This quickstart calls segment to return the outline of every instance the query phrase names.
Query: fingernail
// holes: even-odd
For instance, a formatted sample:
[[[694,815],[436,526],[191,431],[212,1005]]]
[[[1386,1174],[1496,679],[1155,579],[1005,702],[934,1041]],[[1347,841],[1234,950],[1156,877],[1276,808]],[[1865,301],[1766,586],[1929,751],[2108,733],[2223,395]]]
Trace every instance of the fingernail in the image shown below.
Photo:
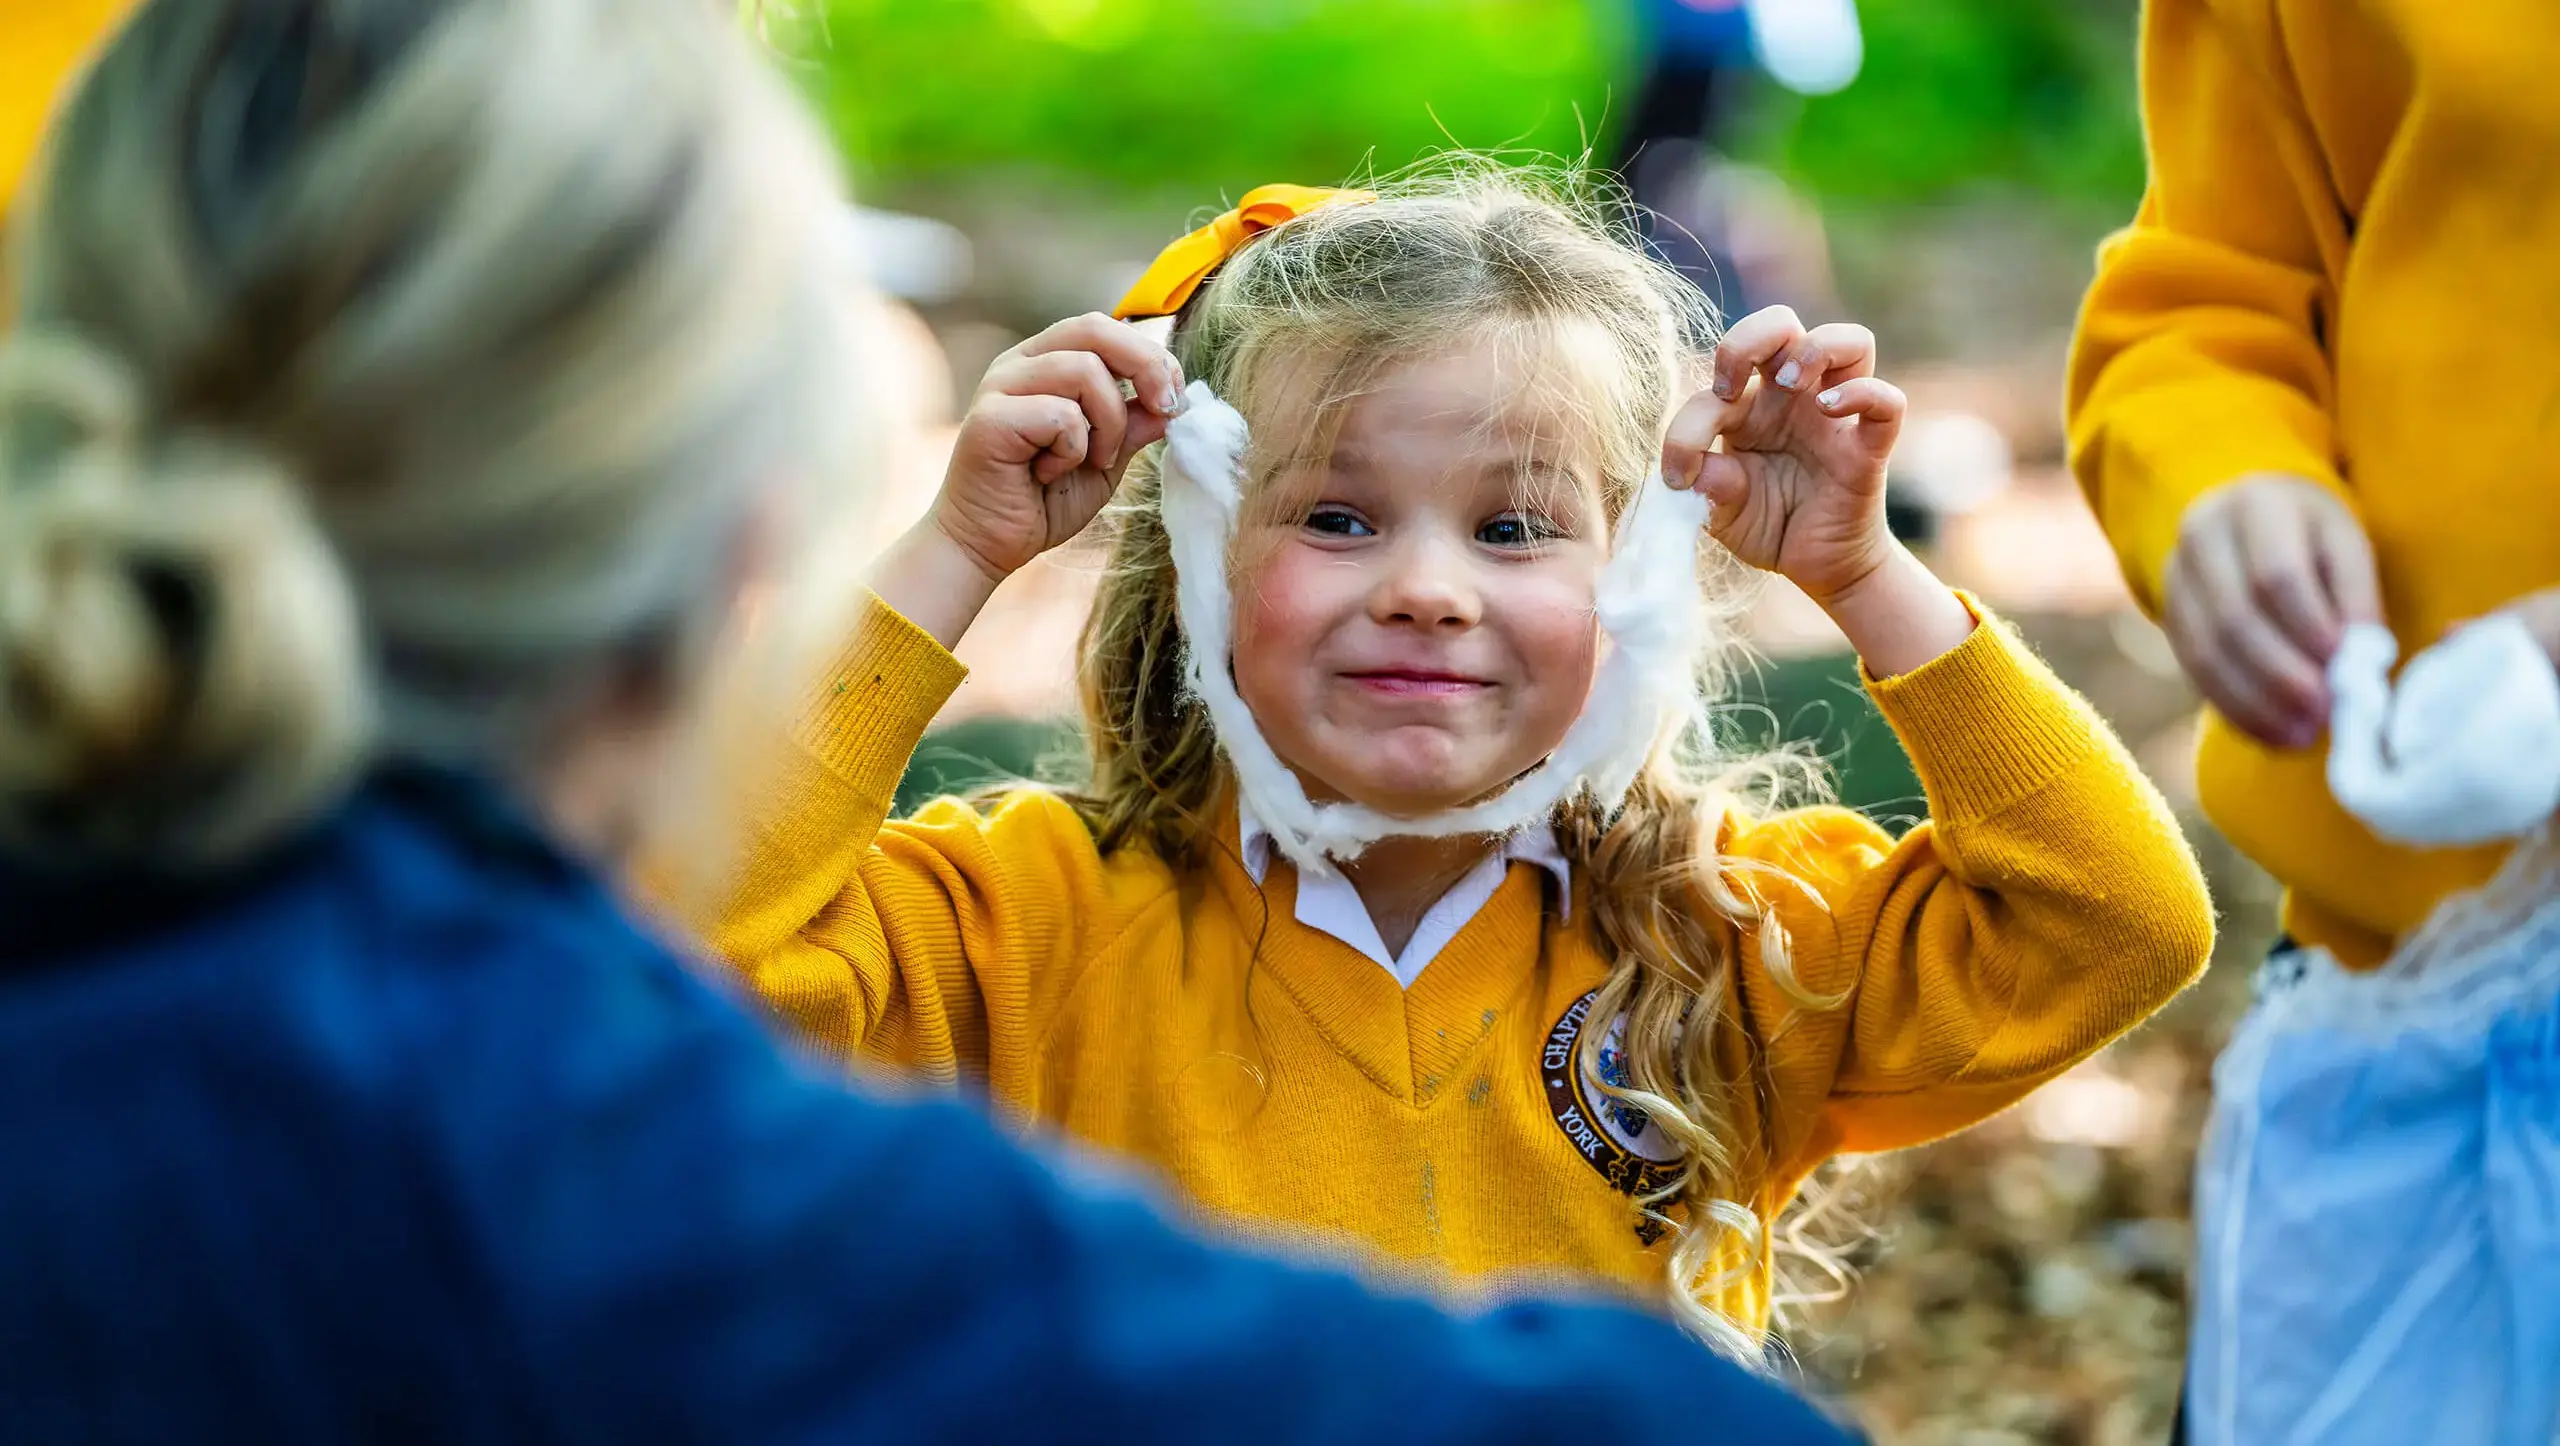
[[[1841,398],[1841,390],[1834,388],[1820,394],[1817,400],[1825,408],[1837,407]]]
[[[1177,414],[1184,408],[1184,398],[1179,390],[1169,387],[1160,394],[1159,410],[1168,416]]]
[[[1774,377],[1775,384],[1782,389],[1791,389],[1796,385],[1801,369],[1797,362],[1790,360],[1783,365]]]
[[[1734,393],[1733,383],[1725,376],[1719,373],[1711,379],[1711,389],[1715,395],[1722,399],[1730,400]]]

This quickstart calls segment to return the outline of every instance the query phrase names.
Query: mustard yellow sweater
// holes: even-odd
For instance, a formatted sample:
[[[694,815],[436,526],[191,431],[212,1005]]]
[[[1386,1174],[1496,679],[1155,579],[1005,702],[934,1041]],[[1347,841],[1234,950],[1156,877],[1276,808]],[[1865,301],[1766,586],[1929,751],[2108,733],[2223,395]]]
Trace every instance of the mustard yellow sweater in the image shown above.
[[[2560,8],[2541,0],[2148,0],[2142,31],[2142,94],[2152,174],[2134,224],[2107,244],[2083,314],[2070,381],[2072,458],[2140,598],[2153,608],[2183,512],[2201,492],[2252,471],[2296,472],[2340,489],[2375,543],[2387,612],[2407,651],[2524,593],[2560,583],[2560,491],[2550,475],[2560,441],[2560,91],[2550,63],[2560,52]],[[2498,850],[2410,851],[2383,844],[2335,805],[2324,784],[2322,751],[2274,752],[2208,717],[2197,758],[2203,804],[2227,836],[2290,887],[2289,927],[2354,964],[2375,962],[2445,894],[2484,879]]]
[[[132,0],[0,0],[0,329],[10,325],[15,304],[11,228],[7,219],[39,152],[47,125],[68,96],[68,88],[92,53],[105,42]]]
[[[5,212],[36,152],[45,127],[63,98],[63,92],[92,51],[103,43],[132,0],[8,0],[0,5],[0,212]]]
[[[1560,1068],[1606,970],[1592,933],[1546,899],[1543,872],[1524,863],[1408,991],[1351,947],[1296,923],[1293,871],[1278,860],[1260,889],[1232,859],[1189,877],[1142,850],[1102,856],[1076,814],[1044,792],[1019,791],[989,813],[943,801],[912,822],[882,824],[905,760],[962,669],[928,637],[876,603],[805,719],[775,806],[761,810],[743,882],[710,940],[792,1024],[833,1050],[978,1084],[1020,1115],[1155,1165],[1211,1210],[1285,1230],[1346,1236],[1396,1257],[1477,1276],[1565,1270],[1659,1292],[1668,1245],[1640,1226],[1623,1186],[1645,1171],[1628,1134]],[[1829,808],[1783,814],[1724,839],[1729,858],[1775,861],[1812,885],[1820,906],[1777,890],[1807,990],[1851,995],[1838,1010],[1810,1014],[1789,1003],[1745,940],[1729,1017],[1767,1053],[1766,1112],[1746,1119],[1777,1163],[1751,1204],[1771,1219],[1826,1156],[1916,1144],[1983,1119],[2131,1027],[2193,979],[2210,951],[2213,919],[2200,875],[2166,807],[2098,719],[1997,625],[1987,623],[1951,655],[1874,690],[1925,778],[1934,819],[1896,842],[1853,813]],[[1719,1304],[1745,1321],[1766,1319],[1766,1267]]]

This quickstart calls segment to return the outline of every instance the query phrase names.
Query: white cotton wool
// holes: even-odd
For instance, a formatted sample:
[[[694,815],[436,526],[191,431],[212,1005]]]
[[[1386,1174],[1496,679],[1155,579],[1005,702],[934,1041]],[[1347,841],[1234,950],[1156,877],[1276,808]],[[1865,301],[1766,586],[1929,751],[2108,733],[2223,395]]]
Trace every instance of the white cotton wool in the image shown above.
[[[2495,615],[2463,627],[2412,659],[2395,685],[2388,675],[2398,647],[2390,631],[2374,623],[2350,626],[2327,669],[2334,702],[2327,773],[2330,789],[2342,805],[2383,838],[2421,847],[2450,847],[2524,836],[2560,809],[2560,674],[2518,618]]]
[[[1246,422],[1204,383],[1191,383],[1185,409],[1168,427],[1163,474],[1162,514],[1178,576],[1178,611],[1189,647],[1186,667],[1189,689],[1202,701],[1239,780],[1245,804],[1268,829],[1278,849],[1303,871],[1325,874],[1385,836],[1503,835],[1550,819],[1559,805],[1587,793],[1607,809],[1619,805],[1656,743],[1691,721],[1698,707],[1694,668],[1705,630],[1696,551],[1709,506],[1702,493],[1668,487],[1657,473],[1621,522],[1618,543],[1598,582],[1597,619],[1612,645],[1580,717],[1547,760],[1487,801],[1425,817],[1399,819],[1358,804],[1315,803],[1265,739],[1232,681],[1233,601],[1227,565],[1242,503],[1242,465],[1249,439]]]

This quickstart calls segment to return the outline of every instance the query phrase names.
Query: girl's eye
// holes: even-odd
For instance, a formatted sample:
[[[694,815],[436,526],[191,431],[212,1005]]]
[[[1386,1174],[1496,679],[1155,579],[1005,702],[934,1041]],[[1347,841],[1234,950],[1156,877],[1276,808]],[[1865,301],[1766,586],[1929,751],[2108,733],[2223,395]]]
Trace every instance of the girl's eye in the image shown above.
[[[1550,520],[1532,514],[1507,513],[1487,521],[1477,532],[1477,540],[1491,546],[1506,548],[1524,548],[1559,537],[1563,533]]]
[[[1356,514],[1341,507],[1319,507],[1310,513],[1303,524],[1308,530],[1325,535],[1348,537],[1361,537],[1374,535],[1374,529]]]

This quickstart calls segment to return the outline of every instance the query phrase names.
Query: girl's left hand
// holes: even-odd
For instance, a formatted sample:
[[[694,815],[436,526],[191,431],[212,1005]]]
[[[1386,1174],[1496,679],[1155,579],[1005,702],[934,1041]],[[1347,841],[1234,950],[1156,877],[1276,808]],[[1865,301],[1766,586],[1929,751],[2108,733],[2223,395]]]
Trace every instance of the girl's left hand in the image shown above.
[[[1663,472],[1672,485],[1703,487],[1711,503],[1710,532],[1743,562],[1785,575],[1818,603],[1828,603],[1868,579],[1899,551],[1885,522],[1885,469],[1907,405],[1902,391],[1874,375],[1875,339],[1867,328],[1844,322],[1806,329],[1791,309],[1779,305],[1753,313],[1730,328],[1715,353],[1712,389],[1695,395],[1674,417],[1663,449]]]

